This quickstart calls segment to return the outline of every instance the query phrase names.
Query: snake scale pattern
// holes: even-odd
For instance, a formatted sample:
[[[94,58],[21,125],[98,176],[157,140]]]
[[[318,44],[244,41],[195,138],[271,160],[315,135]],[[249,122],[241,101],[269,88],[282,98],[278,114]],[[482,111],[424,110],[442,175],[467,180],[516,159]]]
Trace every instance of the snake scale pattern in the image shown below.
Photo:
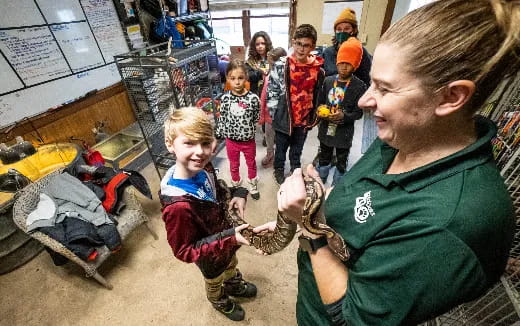
[[[326,224],[320,210],[325,198],[324,190],[320,182],[316,179],[310,176],[304,176],[304,182],[306,190],[306,200],[303,208],[302,221],[302,226],[311,233],[326,236],[329,247],[337,257],[343,261],[347,261],[350,256],[348,249],[343,238],[334,230]],[[272,254],[282,250],[292,241],[297,229],[297,224],[291,221],[280,212],[278,212],[276,226],[273,232],[265,231],[258,233],[254,233],[252,225],[240,232],[249,241],[251,245],[267,254]],[[229,211],[228,217],[235,227],[247,223],[237,214],[233,211]],[[231,193],[228,191],[226,198],[228,204],[231,199]],[[218,180],[221,182],[224,189],[229,189],[223,180]]]

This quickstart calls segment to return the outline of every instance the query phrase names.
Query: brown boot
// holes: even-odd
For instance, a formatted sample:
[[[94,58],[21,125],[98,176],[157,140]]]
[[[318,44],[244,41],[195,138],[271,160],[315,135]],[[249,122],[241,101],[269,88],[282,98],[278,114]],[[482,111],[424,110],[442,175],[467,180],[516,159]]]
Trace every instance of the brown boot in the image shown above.
[[[273,166],[272,165],[274,161],[274,152],[272,151],[268,151],[270,152],[267,152],[266,156],[262,159],[261,163],[263,168],[267,168],[271,166]]]

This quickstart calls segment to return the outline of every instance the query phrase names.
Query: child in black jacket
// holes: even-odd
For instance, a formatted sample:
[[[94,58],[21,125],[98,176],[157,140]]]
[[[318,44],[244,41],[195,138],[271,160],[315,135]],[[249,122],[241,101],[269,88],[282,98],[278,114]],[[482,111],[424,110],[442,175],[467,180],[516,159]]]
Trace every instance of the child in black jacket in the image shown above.
[[[323,182],[326,182],[331,166],[331,162],[334,149],[336,150],[337,163],[332,185],[336,184],[346,171],[348,157],[354,133],[354,122],[362,117],[362,112],[357,103],[366,90],[366,85],[352,73],[360,66],[363,50],[361,44],[356,38],[351,37],[341,45],[337,57],[338,74],[326,77],[319,98],[319,103],[327,106],[318,108],[318,115],[321,119],[319,127],[318,137],[320,144],[319,160],[317,169]]]

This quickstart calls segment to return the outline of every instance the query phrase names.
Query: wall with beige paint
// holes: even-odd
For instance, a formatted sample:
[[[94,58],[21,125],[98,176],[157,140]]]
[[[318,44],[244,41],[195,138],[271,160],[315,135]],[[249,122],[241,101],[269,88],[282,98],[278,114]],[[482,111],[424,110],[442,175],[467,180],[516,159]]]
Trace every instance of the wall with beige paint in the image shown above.
[[[372,54],[379,39],[387,5],[388,0],[364,0],[363,11],[361,14],[361,24],[359,27],[359,38],[363,43],[367,50]],[[323,4],[325,0],[297,0],[297,25],[305,23],[312,24],[317,29],[318,35],[317,45],[321,45],[326,44],[331,45],[332,34],[322,34],[321,30],[323,15]],[[337,17],[329,17],[331,26]]]

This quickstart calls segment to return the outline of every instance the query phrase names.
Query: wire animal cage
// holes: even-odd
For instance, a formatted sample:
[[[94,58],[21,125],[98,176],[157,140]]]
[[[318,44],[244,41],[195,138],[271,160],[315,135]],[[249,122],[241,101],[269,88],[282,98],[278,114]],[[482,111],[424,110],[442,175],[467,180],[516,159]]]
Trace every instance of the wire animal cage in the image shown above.
[[[513,247],[510,252],[506,270],[499,282],[484,295],[475,301],[461,305],[449,312],[425,324],[429,326],[468,325],[474,326],[511,325],[520,326],[520,74],[513,78],[509,79],[504,85],[499,97],[494,102],[489,104],[481,113],[495,121],[499,129],[496,137],[493,142],[494,155],[514,204],[517,221]]]
[[[175,45],[183,48],[172,48],[168,42],[152,46],[120,55],[115,56],[115,61],[127,90],[133,109],[155,167],[160,178],[163,170],[168,168],[174,164],[175,160],[174,156],[168,152],[164,144],[164,137],[163,124],[171,111],[185,106],[197,106],[206,111],[214,119],[214,100],[218,94],[220,87],[220,79],[217,69],[210,63],[216,60],[216,48],[213,40],[206,40],[202,41],[175,41]]]

